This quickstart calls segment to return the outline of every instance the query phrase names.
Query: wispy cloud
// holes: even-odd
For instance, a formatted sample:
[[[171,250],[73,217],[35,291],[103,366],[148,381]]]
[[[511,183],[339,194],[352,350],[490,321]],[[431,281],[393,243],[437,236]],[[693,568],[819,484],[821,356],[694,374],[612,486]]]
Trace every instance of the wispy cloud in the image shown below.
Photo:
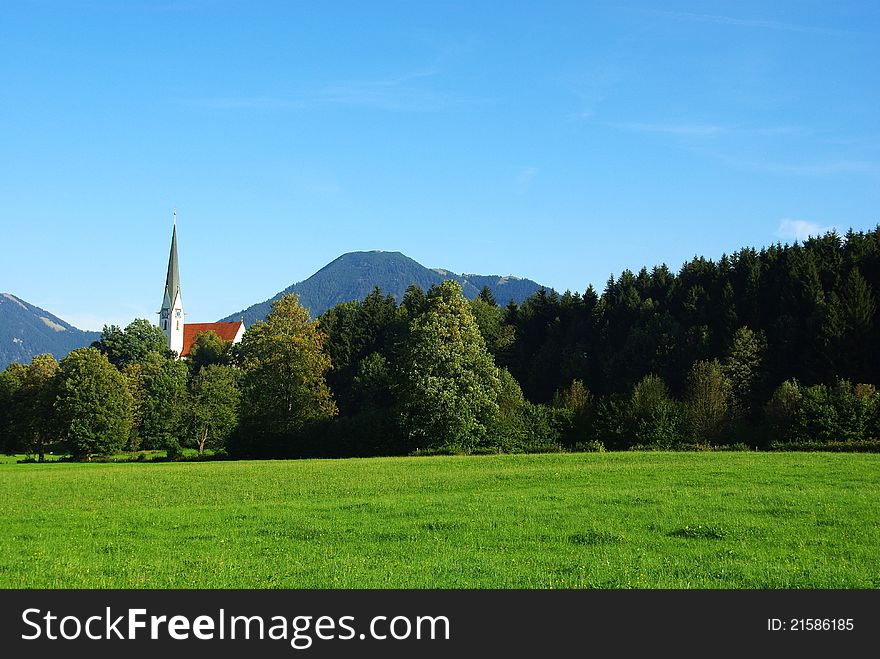
[[[761,137],[786,136],[803,136],[808,135],[812,132],[805,127],[797,126],[771,126],[767,127],[743,128],[734,129],[736,132],[747,135]]]
[[[797,138],[814,134],[810,129],[798,126],[777,126],[755,127],[709,123],[673,123],[637,121],[633,122],[608,122],[600,124],[613,129],[663,135],[687,139],[687,143],[695,152],[722,162],[734,168],[783,176],[826,178],[848,175],[854,175],[880,178],[880,162],[874,159],[830,156],[819,159],[790,162],[735,157],[722,152],[719,138],[725,138],[725,144],[741,145],[746,138],[755,138],[756,142],[767,143],[770,138]]]
[[[490,99],[473,98],[439,90],[419,81],[437,76],[440,72],[436,70],[424,70],[393,77],[365,80],[351,80],[332,83],[299,93],[287,95],[271,95],[197,98],[182,100],[185,104],[219,110],[231,110],[244,109],[273,111],[295,110],[332,105],[345,105],[401,112],[415,111],[420,112],[443,111],[461,106],[485,103]]]
[[[866,135],[858,137],[830,137],[819,140],[819,143],[842,147],[848,147],[864,151],[875,151],[880,149],[880,137],[873,135]]]
[[[711,123],[676,123],[654,122],[609,122],[604,125],[609,127],[624,130],[651,133],[684,136],[704,136],[731,135],[739,137],[766,137],[804,135],[809,132],[800,127],[794,126],[749,127],[730,125],[723,125]]]
[[[836,161],[818,162],[802,164],[780,163],[763,163],[764,168],[775,173],[822,177],[846,174],[858,174],[874,176],[880,176],[880,163],[861,160],[834,160]]]
[[[661,10],[647,10],[650,14],[667,17],[678,20],[708,23],[738,27],[786,31],[827,35],[832,36],[842,36],[850,34],[843,30],[784,22],[735,17],[731,16]]]
[[[872,161],[843,159],[795,163],[747,160],[715,154],[715,157],[732,166],[743,169],[780,175],[811,177],[830,177],[851,174],[876,177],[880,177],[880,163]]]
[[[570,114],[566,115],[568,119],[575,120],[586,120],[592,118],[594,114],[593,110],[588,109],[583,111],[568,113]]]
[[[797,240],[802,241],[812,236],[820,236],[832,230],[836,230],[836,226],[820,226],[818,223],[805,220],[786,218],[781,220],[776,232],[777,236],[784,239]]]
[[[263,97],[259,96],[251,97],[244,96],[242,97],[216,97],[181,99],[181,103],[195,107],[217,110],[263,110],[268,111],[304,109],[307,104],[301,101],[274,97]]]
[[[467,102],[467,99],[444,93],[412,83],[417,80],[436,75],[436,72],[425,72],[387,79],[355,81],[349,81],[328,85],[313,92],[309,101],[319,104],[337,104],[358,106],[397,111],[407,111],[416,110],[420,111],[444,109]]]
[[[520,170],[517,175],[515,181],[515,187],[517,194],[525,194],[531,187],[539,171],[537,167],[529,166]]]
[[[715,135],[726,132],[729,130],[724,127],[712,124],[680,124],[658,123],[634,122],[612,122],[607,124],[609,127],[632,131],[689,136],[702,136]]]
[[[573,120],[583,120],[591,118],[602,104],[640,67],[640,54],[646,43],[647,26],[642,26],[616,37],[607,51],[596,53],[585,61],[579,63],[571,70],[558,77],[563,88],[576,99],[577,104],[572,112],[568,113],[567,118]]]

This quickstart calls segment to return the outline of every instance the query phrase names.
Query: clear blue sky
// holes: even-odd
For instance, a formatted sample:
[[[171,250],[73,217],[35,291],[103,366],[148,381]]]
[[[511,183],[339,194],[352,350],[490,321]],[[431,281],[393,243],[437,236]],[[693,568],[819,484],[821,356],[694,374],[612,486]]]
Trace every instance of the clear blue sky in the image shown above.
[[[183,296],[189,322],[211,321],[268,297],[349,250],[400,250],[430,268],[529,277],[559,290],[602,287],[610,274],[664,262],[675,270],[695,253],[715,258],[742,246],[786,242],[829,227],[869,229],[880,220],[880,3],[801,0],[716,2],[308,2],[4,0],[0,20],[0,211],[3,242],[0,287],[87,330],[155,315],[161,303],[173,207],[177,208]]]

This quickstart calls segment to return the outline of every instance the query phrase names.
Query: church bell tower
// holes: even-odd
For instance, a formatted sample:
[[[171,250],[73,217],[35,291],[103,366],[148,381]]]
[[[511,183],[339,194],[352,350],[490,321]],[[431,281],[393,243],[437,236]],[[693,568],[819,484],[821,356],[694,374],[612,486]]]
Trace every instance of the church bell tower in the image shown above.
[[[176,233],[176,209],[174,215],[174,225],[162,308],[159,313],[160,319],[160,327],[168,340],[170,349],[180,355],[183,350],[184,334],[184,316],[180,286]]]

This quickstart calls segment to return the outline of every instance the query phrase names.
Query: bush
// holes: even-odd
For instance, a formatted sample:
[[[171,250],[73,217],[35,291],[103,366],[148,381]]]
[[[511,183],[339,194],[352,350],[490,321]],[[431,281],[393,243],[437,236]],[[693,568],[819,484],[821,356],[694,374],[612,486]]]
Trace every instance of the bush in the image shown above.
[[[732,384],[724,374],[720,364],[716,359],[712,361],[698,361],[694,363],[688,376],[686,396],[686,404],[691,440],[698,442],[710,442],[722,440],[728,436],[732,419],[733,397]]]
[[[522,452],[526,443],[527,433],[524,412],[520,409],[514,412],[499,414],[489,426],[486,440],[476,447],[475,452],[486,453],[513,453]]]
[[[501,452],[523,453],[557,452],[561,450],[561,440],[565,429],[569,427],[572,417],[570,411],[552,408],[546,405],[525,403],[517,418],[509,418],[498,426],[505,431],[499,438],[503,440],[496,445]]]
[[[593,397],[580,379],[574,379],[567,388],[558,391],[554,394],[553,403],[555,420],[554,424],[560,433],[560,438],[563,444],[570,447],[576,442],[581,441],[589,434],[593,407]]]
[[[636,444],[668,449],[680,443],[684,424],[683,407],[671,397],[665,384],[661,378],[652,374],[646,376],[633,388],[627,412],[627,427]]]
[[[572,451],[577,452],[593,452],[602,453],[606,452],[606,448],[602,442],[597,440],[591,440],[593,441],[576,442],[572,448]]]
[[[630,448],[634,442],[633,437],[629,433],[627,427],[627,401],[617,396],[608,396],[600,399],[596,405],[593,417],[593,427],[596,439],[601,442],[607,447],[614,450],[621,450]]]
[[[791,441],[795,417],[799,409],[803,395],[798,381],[793,378],[782,383],[773,393],[765,408],[765,427],[771,441]]]
[[[794,381],[784,382],[774,393],[765,409],[767,424],[772,433],[772,443],[796,443],[806,446],[814,444],[844,443],[863,440],[876,435],[876,422],[880,398],[875,387],[869,384],[852,384],[845,380],[840,380],[832,387],[820,384],[802,388]]]
[[[165,444],[166,458],[169,460],[179,460],[183,455],[183,450],[178,440],[176,439],[168,439]]]
[[[841,426],[838,411],[831,396],[829,389],[824,385],[815,385],[804,389],[801,400],[792,422],[792,427],[789,436],[791,440],[805,442],[813,441],[828,442],[841,439],[838,435]]]
[[[727,450],[734,451],[751,451],[752,447],[745,443],[741,442],[737,442],[727,447]]]
[[[869,439],[843,442],[839,441],[824,442],[816,441],[772,442],[768,448],[773,451],[792,451],[815,452],[853,452],[880,453],[880,439]]]
[[[693,452],[715,452],[723,449],[720,446],[709,443],[690,442],[681,444],[678,449],[682,451]]]

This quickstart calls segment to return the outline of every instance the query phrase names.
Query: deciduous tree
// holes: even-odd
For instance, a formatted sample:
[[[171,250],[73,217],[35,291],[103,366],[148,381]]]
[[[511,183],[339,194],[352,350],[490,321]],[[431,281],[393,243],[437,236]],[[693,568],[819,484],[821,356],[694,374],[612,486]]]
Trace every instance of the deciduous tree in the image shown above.
[[[686,395],[686,401],[692,438],[697,441],[717,441],[724,438],[729,428],[730,413],[732,400],[732,389],[730,381],[723,373],[720,363],[716,360],[710,361],[698,361],[693,364],[688,379]]]
[[[264,434],[285,435],[301,430],[307,423],[335,415],[337,410],[324,376],[331,366],[330,359],[323,349],[325,336],[293,293],[273,301],[273,309],[265,322],[259,322],[248,328],[241,343],[239,352],[243,371],[242,390],[242,425],[245,432]]]
[[[165,449],[171,456],[179,454],[181,448],[180,439],[183,434],[183,413],[187,405],[187,389],[188,369],[184,362],[153,352],[146,355],[141,361],[128,364],[124,372],[128,381],[128,388],[133,397],[133,420],[138,424],[132,428],[142,448],[155,449]]]
[[[460,286],[455,281],[446,281],[432,287],[427,294],[423,312],[415,316],[410,322],[398,374],[398,389],[401,407],[401,424],[416,449],[442,448],[459,451],[470,451],[485,437],[488,425],[498,413],[497,397],[500,386],[499,376],[467,301],[463,298]]]
[[[232,342],[224,340],[217,335],[213,330],[208,331],[197,334],[187,356],[187,362],[193,375],[197,375],[203,367],[210,365],[229,365]]]
[[[120,369],[131,363],[142,361],[152,352],[156,352],[166,355],[170,354],[167,339],[160,328],[145,319],[134,319],[124,330],[114,325],[104,327],[101,338],[91,345],[106,355],[109,361]]]
[[[21,409],[21,397],[20,393],[25,381],[27,369],[25,365],[12,361],[0,374],[0,450],[11,455],[21,450],[22,424],[24,420],[24,415]]]
[[[94,454],[111,454],[121,449],[128,437],[131,421],[131,398],[122,374],[111,364],[103,353],[94,348],[82,348],[72,352],[61,361],[58,377],[57,397],[54,406],[59,429],[74,457],[89,460]]]
[[[225,441],[237,425],[240,397],[236,373],[232,367],[221,365],[208,365],[201,369],[192,379],[186,415],[191,438],[198,450],[198,455],[203,455],[206,448],[221,449],[225,447]]]
[[[628,426],[636,443],[643,445],[668,449],[673,447],[680,442],[682,429],[680,403],[673,400],[663,380],[654,374],[649,374],[635,385],[630,397],[628,412]]]
[[[53,408],[58,363],[50,353],[34,356],[30,365],[10,364],[0,375],[0,430],[4,450],[11,452],[22,452],[36,456],[40,462],[44,461],[46,452],[55,439],[57,431],[54,421]]]

